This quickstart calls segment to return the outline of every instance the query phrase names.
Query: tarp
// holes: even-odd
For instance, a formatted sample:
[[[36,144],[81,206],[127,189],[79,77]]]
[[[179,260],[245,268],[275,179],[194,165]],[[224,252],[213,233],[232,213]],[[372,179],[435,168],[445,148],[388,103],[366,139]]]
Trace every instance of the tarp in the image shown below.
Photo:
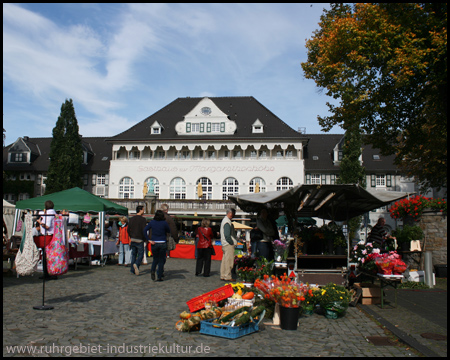
[[[234,227],[235,230],[249,230],[253,229],[253,228],[244,224],[234,221],[232,223]]]
[[[14,223],[15,227],[19,214],[19,210],[45,210],[45,202],[50,199],[54,204],[54,210],[57,211],[67,210],[71,212],[94,213],[98,213],[100,224],[104,224],[105,218],[105,214],[113,214],[128,215],[128,208],[122,206],[105,199],[99,197],[77,187],[70,189],[43,196],[16,202],[16,213]],[[104,226],[100,226],[101,236],[101,248],[100,253],[103,258],[104,252]]]
[[[255,212],[269,204],[290,213],[291,217],[295,212],[297,216],[306,217],[318,217],[324,219],[339,221],[343,221],[368,212],[386,205],[412,194],[404,192],[367,190],[356,184],[336,184],[334,185],[300,185],[288,190],[230,196],[229,199],[239,206],[243,210],[247,212]]]
[[[6,226],[7,232],[7,239],[9,240],[13,232],[12,229],[13,229],[15,210],[15,205],[10,203],[3,199],[3,220]],[[20,236],[22,236],[22,231],[18,232],[17,231],[15,235]]]
[[[73,212],[92,212],[90,213],[104,212],[108,214],[115,214],[128,215],[128,209],[122,206],[105,199],[99,197],[77,187],[70,189],[43,196],[16,202],[16,209],[45,210],[45,201],[50,200],[54,203],[54,207],[55,211],[67,210]]]
[[[309,217],[298,217],[297,220],[297,224],[308,225],[315,225],[317,222],[313,218]],[[276,221],[278,227],[286,226],[288,224],[288,220],[286,216],[284,215],[281,216],[280,215]]]

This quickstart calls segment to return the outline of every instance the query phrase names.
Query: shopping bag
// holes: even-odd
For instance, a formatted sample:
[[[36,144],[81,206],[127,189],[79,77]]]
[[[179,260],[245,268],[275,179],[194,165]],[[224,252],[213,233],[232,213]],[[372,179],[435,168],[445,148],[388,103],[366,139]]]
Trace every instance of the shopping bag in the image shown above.
[[[50,243],[46,248],[47,268],[49,275],[61,275],[67,273],[68,269],[68,260],[69,256],[68,251],[63,241],[63,234],[62,217],[55,217],[55,229],[52,241]]]
[[[32,217],[31,213],[27,213],[25,217],[24,233],[20,247],[15,258],[15,268],[17,274],[22,276],[29,275],[33,274],[37,269],[37,265],[39,260],[39,252],[34,242],[32,235]]]
[[[176,246],[176,243],[172,236],[170,236],[168,237],[167,246],[167,250],[170,251],[175,250]]]

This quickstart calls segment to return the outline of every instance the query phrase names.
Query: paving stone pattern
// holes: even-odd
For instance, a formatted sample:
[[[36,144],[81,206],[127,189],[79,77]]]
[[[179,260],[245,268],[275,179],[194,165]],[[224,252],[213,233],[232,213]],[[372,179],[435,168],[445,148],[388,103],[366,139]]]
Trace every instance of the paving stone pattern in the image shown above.
[[[150,265],[141,266],[140,276],[132,275],[127,267],[116,266],[114,261],[104,267],[79,265],[77,270],[71,269],[57,280],[46,282],[45,304],[54,306],[53,310],[39,311],[32,308],[42,304],[42,280],[38,279],[39,274],[29,277],[3,276],[3,356],[60,356],[69,352],[82,351],[78,356],[235,356],[338,356],[352,357],[359,356],[403,357],[418,355],[399,342],[394,346],[375,346],[367,341],[366,336],[387,336],[382,328],[358,308],[350,308],[344,318],[332,320],[318,314],[302,317],[297,331],[286,331],[271,325],[271,321],[264,322],[259,332],[233,340],[194,333],[183,333],[176,330],[174,326],[181,312],[188,309],[185,301],[224,285],[219,276],[220,262],[213,260],[211,278],[195,277],[195,260],[175,259],[169,258],[165,267],[165,282],[153,282],[150,276]],[[30,346],[43,347],[43,353],[34,353],[31,347],[23,354],[7,353],[10,346]],[[132,353],[119,353],[119,351],[132,351]]]

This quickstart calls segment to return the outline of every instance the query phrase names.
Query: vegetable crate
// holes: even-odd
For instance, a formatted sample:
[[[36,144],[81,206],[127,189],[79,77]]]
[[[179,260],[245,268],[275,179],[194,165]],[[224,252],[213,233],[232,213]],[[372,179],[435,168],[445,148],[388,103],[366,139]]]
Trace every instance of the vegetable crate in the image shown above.
[[[226,325],[216,324],[212,322],[215,319],[212,319],[201,321],[200,330],[201,334],[209,335],[231,339],[235,339],[258,331],[259,330],[258,323],[252,322],[246,323],[239,326],[230,326]]]
[[[229,284],[225,286],[214,290],[194,298],[188,301],[187,302],[190,312],[195,312],[205,307],[205,302],[210,301],[218,302],[227,298],[233,295],[234,291],[231,285]]]

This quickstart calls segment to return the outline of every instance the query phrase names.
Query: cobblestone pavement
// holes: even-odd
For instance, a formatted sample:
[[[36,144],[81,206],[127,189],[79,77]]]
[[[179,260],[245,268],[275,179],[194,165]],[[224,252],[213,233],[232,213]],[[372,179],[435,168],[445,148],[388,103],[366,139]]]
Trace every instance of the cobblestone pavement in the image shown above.
[[[394,339],[392,346],[376,346],[366,340],[367,335],[387,337],[385,330],[358,308],[350,308],[344,318],[331,320],[317,314],[307,317],[302,317],[297,331],[284,331],[267,321],[259,332],[233,340],[204,335],[197,332],[187,333],[178,332],[174,327],[180,312],[188,309],[185,301],[224,285],[219,276],[220,261],[213,261],[211,278],[195,277],[195,260],[175,259],[169,258],[165,268],[165,282],[153,282],[150,277],[150,265],[142,266],[140,276],[131,275],[128,268],[116,266],[114,262],[104,267],[79,265],[77,270],[70,269],[68,273],[57,280],[46,282],[45,293],[45,304],[54,306],[53,310],[34,310],[33,306],[42,305],[42,283],[37,274],[31,277],[3,276],[3,356],[58,356],[82,352],[74,355],[123,356],[231,356],[235,354],[242,356],[344,356],[348,357],[363,356],[401,357],[420,355]],[[12,346],[27,346],[24,354],[10,353]],[[40,350],[42,346],[43,353],[32,353]],[[117,353],[125,350],[133,353]]]
[[[426,346],[425,354],[429,356],[436,356],[447,357],[447,291],[438,288],[423,290],[414,290],[408,289],[398,290],[398,307],[394,307],[394,290],[389,288],[385,290],[387,301],[387,305],[382,309],[377,305],[369,305],[360,307],[364,310],[368,307],[374,315],[376,320],[379,316],[389,323],[385,324],[394,331],[398,330],[405,333],[403,339],[416,348],[419,343],[419,350],[421,350],[420,346]],[[440,339],[423,337],[422,334],[433,334],[445,337]]]

